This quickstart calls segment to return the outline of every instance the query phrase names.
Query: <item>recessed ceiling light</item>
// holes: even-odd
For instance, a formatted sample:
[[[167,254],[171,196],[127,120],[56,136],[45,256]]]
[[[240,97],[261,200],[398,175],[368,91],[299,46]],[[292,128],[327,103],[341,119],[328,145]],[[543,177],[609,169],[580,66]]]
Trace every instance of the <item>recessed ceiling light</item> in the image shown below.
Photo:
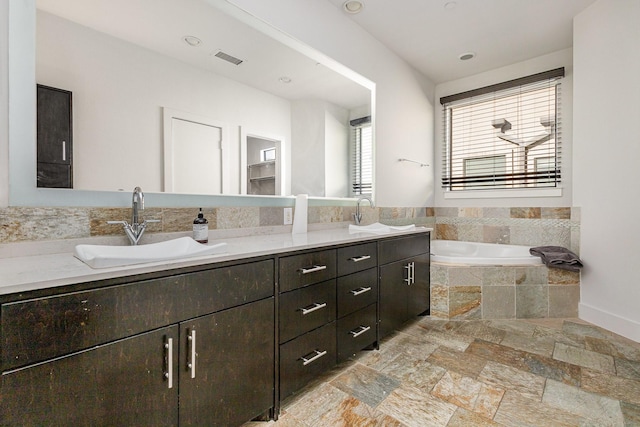
[[[459,55],[459,59],[463,61],[469,60],[474,58],[476,54],[473,52],[469,52]]]
[[[198,37],[192,36],[184,36],[183,39],[184,42],[193,47],[195,47],[199,46],[202,42]]]
[[[348,0],[343,3],[343,8],[347,13],[354,14],[361,12],[364,7],[364,3],[362,1],[354,0]]]
[[[286,84],[293,82],[291,81],[293,80],[289,77],[287,76],[283,76],[279,78],[279,82]]]
[[[453,1],[449,1],[444,4],[444,8],[448,10],[452,10],[456,8],[457,6],[457,2]]]

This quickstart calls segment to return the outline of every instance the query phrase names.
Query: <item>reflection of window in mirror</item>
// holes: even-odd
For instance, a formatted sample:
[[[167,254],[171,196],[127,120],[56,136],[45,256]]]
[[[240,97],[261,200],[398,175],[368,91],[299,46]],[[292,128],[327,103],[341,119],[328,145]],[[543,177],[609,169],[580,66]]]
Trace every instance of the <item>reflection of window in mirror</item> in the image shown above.
[[[372,187],[373,175],[373,143],[371,121],[371,117],[368,116],[350,121],[351,130],[350,137],[351,190],[351,196],[366,195],[371,195],[373,191]]]
[[[262,163],[263,162],[270,161],[274,161],[276,158],[276,149],[277,148],[273,147],[272,148],[264,149],[260,151],[260,155]]]

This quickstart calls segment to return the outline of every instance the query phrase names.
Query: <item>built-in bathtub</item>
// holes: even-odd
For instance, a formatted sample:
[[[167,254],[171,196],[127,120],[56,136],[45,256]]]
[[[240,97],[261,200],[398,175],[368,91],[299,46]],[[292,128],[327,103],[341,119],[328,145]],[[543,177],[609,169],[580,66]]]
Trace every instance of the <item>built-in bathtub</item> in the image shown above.
[[[435,240],[431,242],[431,261],[436,262],[456,264],[479,265],[537,265],[542,263],[539,257],[530,255],[528,246],[484,243],[446,240]]]
[[[460,241],[435,240],[431,242],[430,294],[431,302],[430,313],[432,317],[457,320],[474,319],[544,318],[551,317],[577,317],[578,311],[580,274],[545,266],[538,257],[529,255],[529,246],[467,242]]]

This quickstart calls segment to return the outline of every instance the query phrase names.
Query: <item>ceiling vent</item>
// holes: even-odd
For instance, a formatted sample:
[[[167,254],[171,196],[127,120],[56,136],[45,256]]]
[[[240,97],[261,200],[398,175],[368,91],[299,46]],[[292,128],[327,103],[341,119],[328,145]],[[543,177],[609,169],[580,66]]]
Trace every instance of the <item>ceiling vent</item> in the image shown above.
[[[214,56],[231,63],[237,66],[244,62],[240,59],[226,53],[220,50],[214,55]]]

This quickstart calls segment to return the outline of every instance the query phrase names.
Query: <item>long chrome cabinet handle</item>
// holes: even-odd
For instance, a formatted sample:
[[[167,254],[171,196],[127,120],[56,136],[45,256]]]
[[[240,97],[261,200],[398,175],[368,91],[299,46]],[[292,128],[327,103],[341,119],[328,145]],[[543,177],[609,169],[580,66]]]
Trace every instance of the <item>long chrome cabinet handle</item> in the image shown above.
[[[372,290],[372,288],[370,287],[363,287],[349,291],[351,292],[353,296],[357,296],[363,294]]]
[[[369,255],[361,255],[363,256],[349,258],[349,260],[354,262],[358,262],[366,260],[371,259],[371,256]]]
[[[327,354],[327,351],[323,351],[315,350],[313,352],[309,354],[302,357],[300,358],[303,362],[303,366],[309,365],[311,363],[319,359]]]
[[[315,265],[309,268],[301,268],[299,271],[303,274],[307,274],[324,270],[328,267],[325,265]]]
[[[352,338],[355,338],[370,330],[372,328],[369,326],[365,326],[361,325],[358,329],[359,330],[352,330],[349,332],[352,336]]]
[[[191,378],[195,378],[196,372],[196,332],[193,328],[188,335],[187,339],[189,343],[189,351],[187,359],[187,369],[190,370]]]
[[[411,263],[411,284],[415,284],[415,262],[411,262],[410,265]]]
[[[164,376],[167,381],[167,387],[172,390],[173,386],[173,339],[165,337],[165,341],[164,345],[165,351],[165,369]]]
[[[326,307],[328,303],[315,303],[311,305],[300,309],[302,311],[302,315],[306,315],[315,311]]]
[[[402,280],[404,281],[409,285],[411,285],[415,283],[415,262],[410,262],[403,268],[407,270],[407,278]]]

